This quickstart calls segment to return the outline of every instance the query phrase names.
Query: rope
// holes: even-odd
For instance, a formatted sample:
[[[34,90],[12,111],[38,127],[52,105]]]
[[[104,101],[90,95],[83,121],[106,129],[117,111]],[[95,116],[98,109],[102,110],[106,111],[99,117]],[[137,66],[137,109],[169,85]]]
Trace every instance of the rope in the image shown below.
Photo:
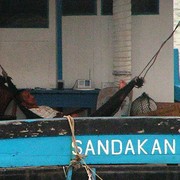
[[[7,79],[8,75],[7,73],[1,65],[0,66],[1,70],[2,68],[2,74],[5,79]]]
[[[85,155],[79,153],[78,148],[76,141],[75,134],[75,125],[73,117],[72,118],[69,114],[68,116],[62,116],[64,117],[68,120],[71,131],[72,137],[72,141],[76,155],[74,159],[72,159],[68,168],[71,166],[75,167],[76,168],[78,167],[79,169],[79,167],[82,163],[82,167],[84,167],[88,176],[88,180],[93,180],[92,177],[92,173],[96,175],[96,178],[97,176],[100,180],[104,180],[99,176],[88,166],[84,160],[85,156]]]
[[[143,77],[144,79],[145,77],[146,76],[148,72],[156,61],[157,57],[161,50],[168,40],[172,37],[176,30],[180,25],[180,20],[179,23],[178,23],[173,31],[169,36],[161,45],[157,52],[155,54],[150,60],[142,71],[139,75],[139,78],[141,76],[144,71],[145,71],[145,73]]]

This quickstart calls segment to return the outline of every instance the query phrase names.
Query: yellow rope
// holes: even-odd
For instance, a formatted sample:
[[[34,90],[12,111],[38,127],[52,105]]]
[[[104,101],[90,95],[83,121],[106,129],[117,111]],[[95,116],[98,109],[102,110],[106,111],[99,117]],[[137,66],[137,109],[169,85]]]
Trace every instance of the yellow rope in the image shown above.
[[[70,165],[68,166],[74,166],[74,167],[78,165],[79,163],[80,165],[82,161],[83,165],[83,166],[85,169],[90,180],[91,178],[91,176],[89,172],[91,172],[95,174],[100,180],[104,180],[99,176],[86,164],[84,160],[85,156],[85,155],[79,153],[77,143],[76,145],[75,130],[75,125],[73,117],[72,118],[69,114],[68,116],[63,116],[68,120],[71,131],[72,137],[72,141],[75,151],[76,155],[74,159],[72,160],[71,161]]]

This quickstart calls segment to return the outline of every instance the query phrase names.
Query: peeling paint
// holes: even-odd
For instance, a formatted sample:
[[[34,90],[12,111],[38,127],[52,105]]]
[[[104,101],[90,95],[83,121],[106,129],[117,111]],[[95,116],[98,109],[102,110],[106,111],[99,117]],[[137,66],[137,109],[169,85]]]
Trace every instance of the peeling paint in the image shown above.
[[[37,132],[42,133],[44,132],[40,129],[38,129]]]
[[[139,133],[144,133],[145,131],[143,128],[142,130],[136,131]]]
[[[11,123],[14,125],[21,125],[22,123],[18,121],[18,122]]]
[[[180,134],[180,123],[179,118],[170,118],[164,117],[166,118],[160,117],[156,118],[148,117],[139,117],[121,118],[107,117],[89,118],[74,118],[75,124],[75,135],[82,135],[86,134],[89,135],[114,134],[140,134],[138,133],[145,134]],[[71,135],[71,131],[68,123],[66,119],[55,120],[51,120],[26,121],[27,120],[15,121],[7,121],[3,123],[0,123],[0,139],[8,138],[25,137],[55,136]]]

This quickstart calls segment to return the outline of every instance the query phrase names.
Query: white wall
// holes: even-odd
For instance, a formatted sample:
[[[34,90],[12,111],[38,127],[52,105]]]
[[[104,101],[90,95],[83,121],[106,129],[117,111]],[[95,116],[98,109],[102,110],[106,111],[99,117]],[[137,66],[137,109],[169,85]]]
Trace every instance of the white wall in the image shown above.
[[[112,28],[114,28],[114,23],[112,17],[97,15],[99,16],[79,16],[63,17],[62,23],[63,31],[63,77],[66,87],[72,87],[76,79],[87,78],[89,77],[89,70],[91,70],[91,76],[96,88],[101,88],[101,82],[113,81],[114,79],[112,75],[113,69],[113,61],[114,55],[112,50],[114,44],[111,42],[113,41]],[[166,0],[160,0],[160,14],[158,15],[132,16],[132,22],[131,26],[132,30],[131,34],[132,44],[131,50],[132,66],[132,78],[140,73],[144,67],[159,48],[163,41],[169,36],[173,29],[173,2]],[[173,39],[171,39],[164,47],[158,57],[157,61],[146,77],[144,87],[139,90],[134,89],[134,98],[138,97],[144,91],[157,101],[174,101],[173,82]],[[123,0],[115,0],[117,4],[128,3]]]
[[[17,28],[11,29],[13,28],[0,28],[0,63],[5,69],[12,78],[14,83],[16,84],[18,88],[25,87],[31,88],[36,87],[56,87],[56,29],[55,25],[56,21],[55,10],[55,0],[50,0],[49,15],[49,28]]]
[[[65,82],[65,87],[71,88],[74,84],[77,79],[89,79],[89,72],[90,70],[91,78],[94,84],[94,87],[101,88],[101,82],[112,82],[113,80],[112,70],[113,66],[112,49],[112,39],[113,29],[112,20],[112,16],[103,16],[99,15],[100,8],[98,11],[98,15],[94,16],[62,16],[62,40],[63,53],[62,51],[63,59],[63,78]]]
[[[174,27],[177,25],[180,20],[180,7],[179,9],[180,5],[180,0],[174,0]],[[179,53],[180,51],[180,29],[179,27],[176,31],[176,32],[174,36],[174,47],[179,49]]]
[[[96,88],[101,88],[101,82],[111,82],[115,79],[112,74],[113,70],[113,23],[112,16],[101,16],[98,9],[98,16],[79,16],[63,17],[62,19],[63,71],[63,78],[65,81],[65,87],[72,87],[76,79],[89,78],[89,69],[91,72],[91,76]],[[49,10],[50,18],[50,25],[48,29],[0,29],[0,63],[8,72],[10,76],[12,76],[15,83],[18,87],[27,87],[32,88],[37,86],[51,88],[56,86],[56,23],[55,0],[50,0],[50,6]],[[131,34],[132,44],[132,77],[137,76],[158,49],[163,41],[169,36],[173,29],[173,1],[165,0],[160,0],[160,15],[132,16]],[[140,95],[144,91],[157,101],[173,101],[174,97],[173,86],[173,40],[171,39],[163,48],[155,64],[146,77],[146,82],[144,86],[141,90],[134,90],[134,98]],[[98,0],[98,5],[100,4],[100,0]],[[123,0],[115,0],[118,1],[125,1]]]
[[[96,88],[101,87],[101,82],[112,82],[113,80],[112,70],[113,66],[112,51],[112,35],[113,33],[112,16],[100,16],[100,0],[98,0],[98,16],[79,16],[63,17],[62,21],[63,51],[63,79],[65,82],[65,87],[71,88],[73,86],[76,79],[89,78],[89,71],[90,69],[92,79]],[[49,28],[45,29],[41,28],[19,28],[11,29],[1,28],[0,31],[1,34],[0,39],[0,63],[12,78],[18,88],[32,88],[36,87],[49,88],[56,88],[57,75],[56,68],[57,70],[56,55],[56,21],[55,0],[49,0],[50,7],[49,10]]]
[[[132,16],[132,77],[139,75],[139,74],[152,57],[157,51],[162,43],[170,34],[173,30],[173,1],[165,0],[160,0],[160,15],[136,16]],[[174,76],[173,65],[173,37],[163,48],[158,56],[157,61],[151,69],[147,75],[145,79],[146,81],[143,88],[139,90],[135,89],[133,95],[134,98],[142,94],[142,92],[145,92],[156,101],[167,101],[171,102],[174,101],[174,94],[173,89],[174,85],[174,81],[173,74]]]

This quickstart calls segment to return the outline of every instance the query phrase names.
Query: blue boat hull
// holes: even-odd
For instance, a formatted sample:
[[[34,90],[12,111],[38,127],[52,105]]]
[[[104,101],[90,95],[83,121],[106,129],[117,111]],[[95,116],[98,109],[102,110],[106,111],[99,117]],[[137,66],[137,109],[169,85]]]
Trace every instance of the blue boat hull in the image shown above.
[[[168,176],[168,173],[175,177],[179,177],[180,151],[180,122],[178,117],[170,118],[172,117],[147,117],[125,118],[104,118],[98,117],[96,118],[75,118],[75,133],[76,143],[79,153],[85,155],[82,164],[85,163],[90,166],[96,168],[96,171],[104,177],[108,177],[111,171],[118,175],[116,176],[119,178],[126,174],[128,176],[133,172],[139,174],[143,170],[153,174],[153,170],[158,172],[163,169],[163,174]],[[43,171],[54,172],[60,171],[61,176],[64,176],[62,166],[68,166],[75,157],[75,150],[72,143],[72,133],[70,129],[69,124],[66,118],[60,118],[62,119],[34,120],[27,120],[5,121],[0,121],[0,159],[1,175],[4,176],[2,172],[17,173],[23,169],[23,172],[28,170],[39,173],[38,169],[44,167]],[[80,177],[81,176],[85,175],[81,169]],[[167,164],[171,164],[173,166],[167,166]],[[78,171],[73,174],[76,176]],[[50,171],[46,169],[51,169]]]

